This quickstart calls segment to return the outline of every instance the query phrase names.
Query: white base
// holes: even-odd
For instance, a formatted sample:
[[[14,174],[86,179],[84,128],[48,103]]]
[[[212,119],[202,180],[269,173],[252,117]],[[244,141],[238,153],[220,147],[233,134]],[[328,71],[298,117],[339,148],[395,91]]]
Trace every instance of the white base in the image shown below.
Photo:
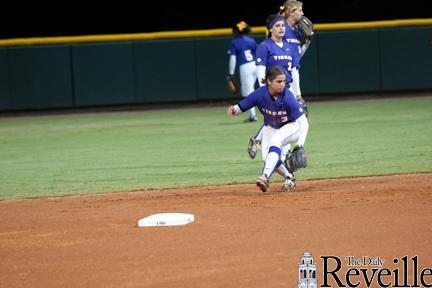
[[[165,226],[171,226],[184,225],[190,223],[194,221],[194,215],[192,214],[180,213],[161,213],[157,214],[154,214],[141,219],[138,222],[138,227],[144,227]]]

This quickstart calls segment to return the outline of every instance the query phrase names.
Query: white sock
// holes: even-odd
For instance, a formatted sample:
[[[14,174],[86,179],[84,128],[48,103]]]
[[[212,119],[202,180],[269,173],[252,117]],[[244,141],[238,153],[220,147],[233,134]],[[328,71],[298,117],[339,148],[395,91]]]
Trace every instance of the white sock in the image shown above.
[[[249,110],[249,118],[251,119],[256,117],[255,107],[254,107],[250,109]]]
[[[266,158],[265,165],[263,170],[263,174],[267,175],[269,178],[275,169],[275,167],[279,160],[280,155],[278,153],[274,152],[269,152]]]
[[[282,176],[285,177],[291,176],[291,174],[287,169],[284,164],[281,164],[280,166],[276,168],[276,172]]]

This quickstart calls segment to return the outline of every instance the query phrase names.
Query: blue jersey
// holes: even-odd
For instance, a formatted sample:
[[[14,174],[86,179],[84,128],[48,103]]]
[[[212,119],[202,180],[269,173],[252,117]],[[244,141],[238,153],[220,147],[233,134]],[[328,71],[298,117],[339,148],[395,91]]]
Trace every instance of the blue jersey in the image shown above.
[[[241,65],[250,62],[255,61],[255,57],[257,46],[257,45],[256,41],[252,38],[248,36],[242,35],[231,40],[230,47],[228,51],[229,56],[230,55],[234,55],[237,57],[238,65]]]
[[[287,41],[283,41],[283,46],[279,47],[272,39],[266,39],[258,45],[256,57],[257,56],[256,65],[262,65],[268,68],[272,67],[277,65],[282,67],[286,75],[286,82],[291,84],[292,80],[291,71],[293,67],[293,59],[296,52],[289,46]]]
[[[293,28],[289,26],[287,22],[285,22],[286,32],[285,30],[284,40],[286,40],[290,48],[293,52],[293,67],[296,68],[300,68],[301,52],[301,44],[302,34],[300,29],[297,25]]]
[[[294,121],[304,114],[304,112],[296,98],[290,91],[289,89],[285,88],[279,96],[275,99],[269,94],[267,86],[262,86],[250,94],[238,104],[240,109],[244,112],[255,106],[256,106],[264,117],[264,124],[276,128],[280,128],[286,124]]]

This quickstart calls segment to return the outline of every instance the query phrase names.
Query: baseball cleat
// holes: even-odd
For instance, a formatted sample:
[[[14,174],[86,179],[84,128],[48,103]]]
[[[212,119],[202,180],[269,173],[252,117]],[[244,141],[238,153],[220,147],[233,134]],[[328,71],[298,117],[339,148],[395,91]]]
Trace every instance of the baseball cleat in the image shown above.
[[[292,189],[296,186],[295,179],[294,175],[291,176],[293,177],[287,176],[281,187],[282,190],[285,191],[292,191]]]
[[[256,157],[257,151],[261,143],[258,139],[257,141],[254,137],[249,138],[248,147],[247,151],[250,158],[253,159]]]
[[[269,186],[269,182],[268,178],[264,175],[262,175],[256,180],[256,184],[262,192],[266,192]]]

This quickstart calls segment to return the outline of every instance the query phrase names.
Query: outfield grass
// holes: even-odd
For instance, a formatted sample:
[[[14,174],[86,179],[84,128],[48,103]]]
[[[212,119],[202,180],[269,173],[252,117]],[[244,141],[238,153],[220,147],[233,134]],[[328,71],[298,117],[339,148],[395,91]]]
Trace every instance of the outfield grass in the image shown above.
[[[258,123],[242,124],[243,117],[228,117],[225,113],[225,107],[212,108],[72,115],[7,118],[0,119],[0,199],[11,198],[82,194],[150,188],[159,188],[228,183],[252,183],[261,171],[261,161],[249,159],[246,152],[247,139],[260,127]],[[310,179],[420,172],[432,171],[432,98],[414,98],[310,103],[310,130],[306,146],[308,157],[308,167],[297,174],[299,179]]]

